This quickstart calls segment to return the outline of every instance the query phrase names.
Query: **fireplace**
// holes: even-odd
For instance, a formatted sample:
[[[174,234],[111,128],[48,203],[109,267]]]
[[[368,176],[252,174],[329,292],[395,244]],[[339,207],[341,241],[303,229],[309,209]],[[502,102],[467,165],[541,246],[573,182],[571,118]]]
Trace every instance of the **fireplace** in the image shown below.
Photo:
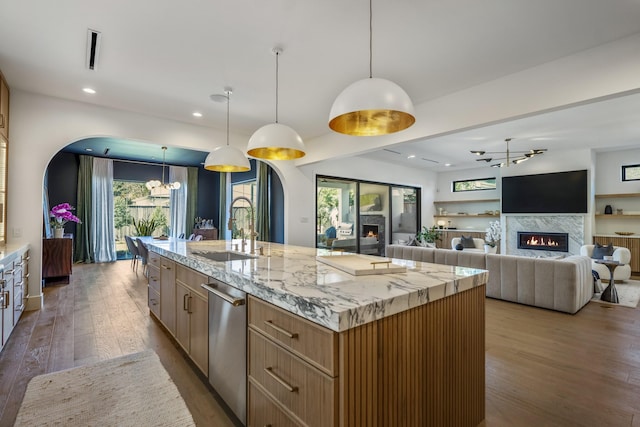
[[[533,232],[517,232],[517,245],[518,249],[542,250],[549,251],[568,252],[569,246],[569,238],[568,233]]]
[[[377,225],[366,224],[362,226],[363,232],[362,237],[378,237],[378,230],[379,226]]]

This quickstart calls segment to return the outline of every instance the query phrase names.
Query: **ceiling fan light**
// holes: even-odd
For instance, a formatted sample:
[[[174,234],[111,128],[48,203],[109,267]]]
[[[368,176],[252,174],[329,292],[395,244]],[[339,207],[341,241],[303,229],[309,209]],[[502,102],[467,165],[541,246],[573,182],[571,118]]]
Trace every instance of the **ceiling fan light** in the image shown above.
[[[355,82],[342,91],[335,100],[330,111],[329,126],[335,132],[356,136],[372,136],[390,134],[406,129],[415,123],[415,116],[413,103],[407,93],[398,85],[388,80],[380,78],[367,78]]]
[[[220,146],[211,151],[206,158],[204,168],[209,171],[226,172],[243,172],[251,170],[249,159],[237,148],[229,146]]]
[[[525,157],[527,156],[519,158],[513,160],[512,163],[515,164],[519,164],[529,159],[529,157]]]
[[[305,147],[302,139],[291,127],[278,123],[271,123],[260,128],[253,134],[249,140],[247,150],[248,155],[258,159],[275,160],[291,160],[300,158],[305,155]]]

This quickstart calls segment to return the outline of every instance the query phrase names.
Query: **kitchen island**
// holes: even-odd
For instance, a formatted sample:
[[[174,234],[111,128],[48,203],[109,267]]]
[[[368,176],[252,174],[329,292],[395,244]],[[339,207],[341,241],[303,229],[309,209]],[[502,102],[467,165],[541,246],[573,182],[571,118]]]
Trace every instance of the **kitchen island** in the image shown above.
[[[248,425],[325,425],[329,426],[446,425],[476,425],[484,419],[484,299],[487,271],[394,259],[392,263],[406,267],[406,273],[354,276],[318,261],[315,256],[345,256],[325,250],[259,242],[263,255],[228,261],[212,261],[221,253],[238,253],[238,241],[148,241],[149,250],[166,260],[232,286],[249,294],[247,339],[248,347]]]

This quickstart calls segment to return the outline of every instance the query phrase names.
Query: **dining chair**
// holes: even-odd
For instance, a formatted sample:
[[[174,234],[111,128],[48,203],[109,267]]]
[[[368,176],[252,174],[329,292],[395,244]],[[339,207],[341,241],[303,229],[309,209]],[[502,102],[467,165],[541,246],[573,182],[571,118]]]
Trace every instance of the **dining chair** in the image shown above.
[[[137,274],[137,262],[140,257],[137,247],[131,236],[125,236],[125,239],[128,250],[130,253],[132,257],[131,264],[132,269],[136,271]]]
[[[137,238],[136,241],[137,245],[137,249],[141,260],[142,260],[143,270],[143,274],[146,278],[148,274],[148,249],[144,243],[140,238]]]

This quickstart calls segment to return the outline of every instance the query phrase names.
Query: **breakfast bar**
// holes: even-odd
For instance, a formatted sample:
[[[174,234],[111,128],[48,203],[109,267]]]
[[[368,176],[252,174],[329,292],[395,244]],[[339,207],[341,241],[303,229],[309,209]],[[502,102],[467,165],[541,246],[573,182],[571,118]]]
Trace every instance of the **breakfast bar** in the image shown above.
[[[319,249],[260,242],[255,254],[238,251],[238,241],[193,241],[175,240],[160,241],[147,239],[150,256],[207,278],[209,289],[216,288],[216,282],[247,294],[246,327],[246,408],[234,409],[240,421],[248,425],[306,425],[329,426],[438,425],[475,426],[484,420],[485,408],[484,340],[485,332],[484,298],[488,272],[484,270],[395,259],[389,260],[394,272],[386,273],[383,266],[375,266],[375,273],[350,273],[335,266],[355,255]],[[224,364],[212,344],[212,328],[220,328],[224,321],[213,324],[209,312],[209,378],[216,391],[215,364]],[[189,296],[174,295],[178,310],[191,308]],[[150,311],[162,321],[163,313],[151,307],[152,280],[157,279],[150,269]],[[236,405],[225,398],[223,389],[221,395],[233,410]],[[359,262],[367,262],[368,256],[357,255]],[[159,291],[160,302],[166,297]],[[162,283],[158,288],[167,293]]]

